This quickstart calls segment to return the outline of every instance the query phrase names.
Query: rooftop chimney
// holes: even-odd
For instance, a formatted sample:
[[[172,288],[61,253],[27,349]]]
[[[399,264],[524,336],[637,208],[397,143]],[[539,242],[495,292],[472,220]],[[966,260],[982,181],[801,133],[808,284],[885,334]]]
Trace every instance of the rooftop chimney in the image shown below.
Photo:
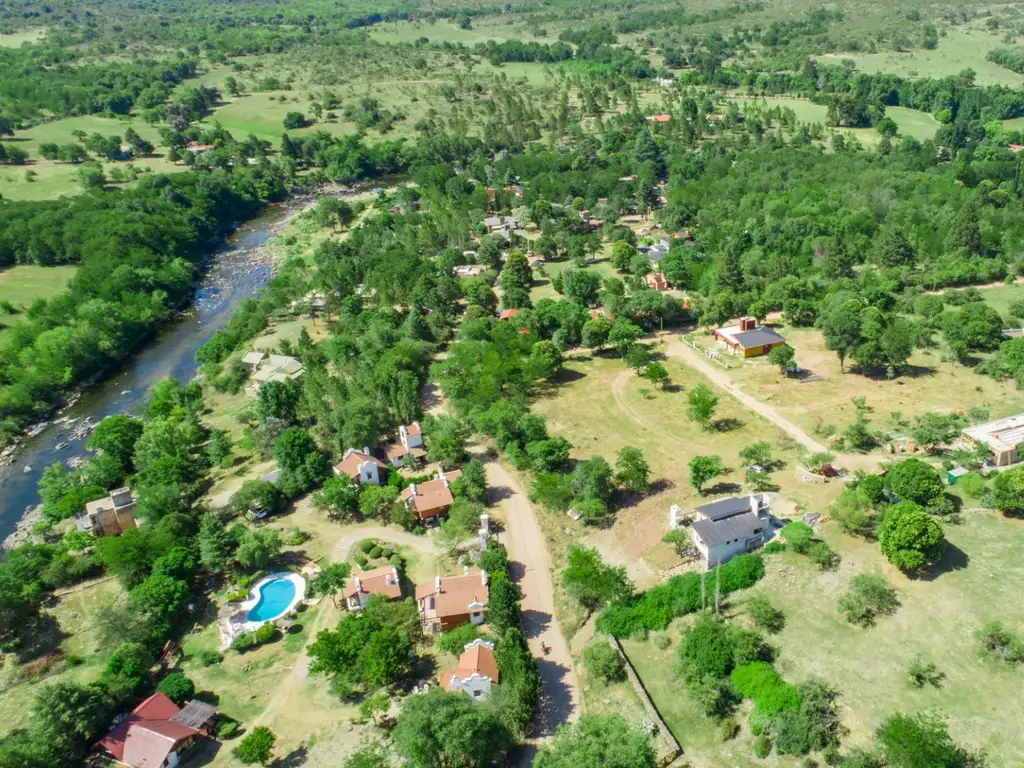
[[[759,511],[759,501],[756,495],[750,495],[749,498],[750,509],[753,514],[758,515]]]
[[[366,446],[364,446],[363,451],[364,454],[369,455],[369,448]]]
[[[354,580],[357,594],[362,592],[361,579],[357,576],[354,576]]]
[[[416,484],[414,483],[410,483],[409,488],[410,492],[412,496],[416,496],[417,494]]]
[[[435,593],[440,595],[441,589],[441,578],[439,575],[435,577]]]
[[[399,584],[399,575],[396,567],[392,566],[392,572],[395,584]]]
[[[464,575],[469,575],[469,567],[468,565],[464,565]]]
[[[481,582],[483,586],[487,586],[487,575],[486,571],[481,571]]]
[[[740,330],[745,332],[755,329],[755,319],[751,317],[744,317],[740,319]]]

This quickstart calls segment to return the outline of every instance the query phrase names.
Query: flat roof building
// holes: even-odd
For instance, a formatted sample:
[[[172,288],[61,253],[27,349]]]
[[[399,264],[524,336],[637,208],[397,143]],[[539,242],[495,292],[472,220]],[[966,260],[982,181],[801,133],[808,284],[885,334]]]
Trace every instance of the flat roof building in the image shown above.
[[[963,429],[962,433],[966,436],[987,446],[992,454],[993,462],[996,466],[1007,466],[1019,462],[1018,446],[1024,439],[1024,413],[1022,413]]]

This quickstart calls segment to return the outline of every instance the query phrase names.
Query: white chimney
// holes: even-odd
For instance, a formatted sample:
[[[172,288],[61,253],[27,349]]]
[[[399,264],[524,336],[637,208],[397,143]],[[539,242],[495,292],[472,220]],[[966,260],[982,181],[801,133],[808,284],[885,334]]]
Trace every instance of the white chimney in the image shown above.
[[[399,584],[399,577],[398,573],[397,568],[393,566],[392,568],[392,572],[395,584]]]
[[[468,565],[464,565],[464,575],[469,575],[469,567]]]
[[[409,488],[412,497],[417,495],[416,484],[414,483],[410,483]]]
[[[440,595],[441,589],[441,577],[436,575],[435,580],[435,593]]]
[[[676,503],[670,506],[669,524],[671,529],[679,527],[682,514],[681,508]]]
[[[365,445],[362,452],[367,455],[369,455],[369,448],[366,446]]]
[[[359,576],[354,576],[354,580],[357,593],[362,593],[362,588],[361,581]]]
[[[486,571],[481,571],[481,582],[483,586],[487,586],[487,575]]]
[[[754,494],[749,497],[750,510],[755,516],[758,515],[759,509],[759,504],[758,499]]]
[[[489,517],[487,514],[483,514],[480,516],[481,524],[481,529],[484,534],[489,534]]]

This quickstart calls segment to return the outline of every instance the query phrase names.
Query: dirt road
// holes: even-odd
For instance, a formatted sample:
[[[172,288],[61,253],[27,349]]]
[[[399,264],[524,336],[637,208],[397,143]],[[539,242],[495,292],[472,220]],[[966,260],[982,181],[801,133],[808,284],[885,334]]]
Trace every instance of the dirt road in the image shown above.
[[[559,628],[555,616],[549,557],[546,542],[525,494],[513,477],[494,459],[486,461],[487,479],[495,513],[505,524],[498,540],[508,549],[510,557],[509,568],[513,581],[520,587],[522,618],[528,645],[536,661],[544,684],[532,742],[550,737],[558,725],[575,720],[578,712],[578,687],[568,646]],[[549,648],[547,655],[541,650],[541,642]]]

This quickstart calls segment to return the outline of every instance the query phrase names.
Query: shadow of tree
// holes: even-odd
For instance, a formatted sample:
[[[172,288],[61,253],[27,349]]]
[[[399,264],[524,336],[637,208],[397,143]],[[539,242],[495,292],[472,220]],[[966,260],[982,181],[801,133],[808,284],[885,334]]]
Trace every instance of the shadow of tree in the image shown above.
[[[308,757],[308,750],[304,743],[284,756],[274,760],[269,764],[268,768],[296,768],[305,764]]]
[[[916,577],[924,581],[932,581],[946,573],[966,569],[970,561],[969,555],[954,544],[947,541],[946,547],[940,560],[931,567],[920,572]]]

